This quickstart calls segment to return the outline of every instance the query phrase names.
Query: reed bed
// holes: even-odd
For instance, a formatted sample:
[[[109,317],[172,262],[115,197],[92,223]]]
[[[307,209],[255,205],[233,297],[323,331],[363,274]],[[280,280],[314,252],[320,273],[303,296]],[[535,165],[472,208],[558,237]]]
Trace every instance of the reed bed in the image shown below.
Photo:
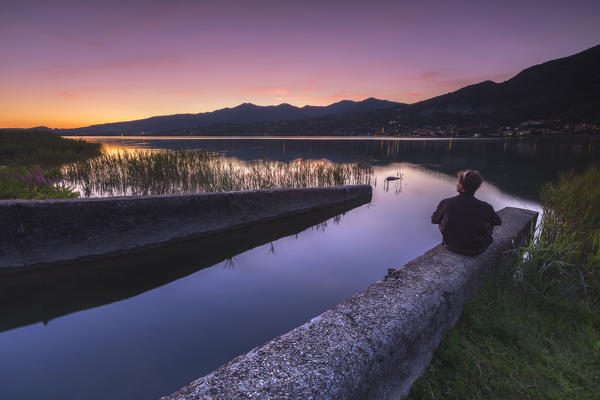
[[[98,157],[73,163],[63,166],[62,171],[63,184],[73,187],[84,196],[100,196],[197,193],[277,188],[321,187],[360,184],[369,184],[374,178],[372,167],[365,163],[349,163],[339,164],[321,160],[297,160],[286,162],[260,160],[247,163],[218,154],[197,150],[184,151],[122,151],[104,154]]]

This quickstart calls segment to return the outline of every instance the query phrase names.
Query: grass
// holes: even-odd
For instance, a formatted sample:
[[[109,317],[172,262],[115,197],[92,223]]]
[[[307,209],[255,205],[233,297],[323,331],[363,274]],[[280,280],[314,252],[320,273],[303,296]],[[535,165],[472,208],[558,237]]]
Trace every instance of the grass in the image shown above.
[[[51,167],[56,167],[65,163],[78,161],[101,155],[101,145],[97,143],[93,143],[80,140],[65,139],[58,135],[45,130],[2,130],[0,133],[0,165],[7,167],[32,166]]]
[[[492,281],[485,285],[467,305],[457,325],[447,336],[437,350],[427,371],[412,387],[409,399],[600,399],[600,347],[599,280],[598,233],[600,229],[600,171],[597,166],[591,166],[583,174],[569,173],[563,174],[556,183],[546,185],[541,191],[540,198],[544,213],[539,226],[539,237],[517,250],[505,270]]]
[[[543,211],[539,236],[535,242],[530,242],[523,252],[525,261],[516,265],[515,273],[521,283],[525,285],[536,294],[553,297],[558,297],[582,303],[591,308],[598,309],[600,298],[600,167],[591,165],[584,173],[578,174],[570,172],[561,175],[557,183],[544,186],[540,194]]]
[[[527,292],[513,286],[511,280],[491,283],[482,288],[466,307],[457,325],[447,336],[437,350],[431,364],[423,376],[412,387],[409,399],[598,399],[600,394],[600,318],[596,312],[576,304],[555,299],[545,299],[530,296]]]
[[[48,199],[71,198],[76,198],[79,194],[71,188],[57,182],[60,177],[60,171],[56,168],[44,171],[38,168],[32,167],[14,167],[12,168],[0,168],[0,199]]]
[[[209,192],[278,188],[292,188],[334,186],[367,183],[374,179],[371,165],[361,163],[339,164],[326,161],[297,160],[289,162],[282,162],[263,160],[246,163],[217,154],[198,150],[188,151],[142,151],[107,153],[101,156],[63,166],[62,175],[65,184],[79,188],[83,195],[101,196]]]
[[[6,130],[0,133],[0,199],[20,198],[27,199],[64,198],[83,196],[106,196],[209,192],[291,187],[332,186],[368,183],[374,178],[371,166],[363,163],[339,164],[323,161],[298,160],[290,162],[280,162],[263,160],[248,163],[226,158],[218,154],[196,150],[188,151],[163,151],[103,152],[100,144],[76,140],[65,139],[46,131]]]
[[[2,130],[0,134],[0,199],[46,199],[78,197],[78,192],[60,182],[61,172],[58,167],[64,163],[78,161],[100,155],[102,147],[98,144],[66,139],[47,131],[39,130]]]

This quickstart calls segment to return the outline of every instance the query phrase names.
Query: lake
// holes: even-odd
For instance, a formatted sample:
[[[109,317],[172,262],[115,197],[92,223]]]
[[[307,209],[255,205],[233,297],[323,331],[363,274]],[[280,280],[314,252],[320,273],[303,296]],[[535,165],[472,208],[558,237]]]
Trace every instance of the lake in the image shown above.
[[[332,210],[218,237],[210,241],[193,241],[150,252],[2,278],[5,295],[0,303],[0,399],[147,399],[165,396],[243,353],[311,319],[385,276],[388,268],[397,268],[441,242],[439,232],[429,219],[440,199],[456,195],[456,173],[464,168],[478,169],[486,180],[476,195],[499,209],[509,206],[540,210],[536,195],[541,184],[555,178],[562,169],[581,169],[600,156],[600,140],[587,137],[480,139],[414,139],[386,140],[370,138],[92,138],[112,148],[173,149],[203,149],[245,162],[261,159],[284,161],[300,159],[340,162],[367,161],[374,166],[373,202],[351,209]],[[387,176],[402,176],[399,180],[384,182]]]

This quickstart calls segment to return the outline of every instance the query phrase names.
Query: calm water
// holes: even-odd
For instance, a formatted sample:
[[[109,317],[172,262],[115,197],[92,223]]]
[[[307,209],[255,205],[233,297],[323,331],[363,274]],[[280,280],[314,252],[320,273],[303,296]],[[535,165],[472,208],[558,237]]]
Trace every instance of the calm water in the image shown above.
[[[508,206],[537,209],[536,195],[539,184],[555,177],[560,169],[579,168],[598,158],[600,143],[585,137],[555,140],[408,140],[394,141],[370,140],[278,140],[100,139],[112,145],[158,149],[206,149],[245,161],[263,158],[276,160],[327,159],[336,162],[367,160],[374,165],[377,178],[372,203],[349,210],[335,210],[216,238],[211,242],[191,242],[145,254],[61,268],[48,272],[1,278],[0,284],[0,399],[148,399],[157,398],[170,393],[237,356],[301,324],[383,277],[389,267],[398,267],[440,242],[438,229],[428,221],[439,199],[455,195],[455,173],[464,168],[478,168],[486,180],[477,195],[498,209]],[[404,178],[384,185],[384,178],[401,173]]]

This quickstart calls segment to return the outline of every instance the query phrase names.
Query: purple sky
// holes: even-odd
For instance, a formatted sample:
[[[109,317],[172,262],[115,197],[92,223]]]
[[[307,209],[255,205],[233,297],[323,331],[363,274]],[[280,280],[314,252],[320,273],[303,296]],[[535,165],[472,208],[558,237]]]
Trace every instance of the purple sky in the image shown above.
[[[263,105],[281,103],[322,105],[345,99],[359,100],[370,96],[410,103],[455,90],[465,85],[488,79],[502,81],[531,65],[579,52],[600,43],[600,1],[409,1],[192,1],[19,1],[1,0],[0,8],[0,127],[23,127],[39,125],[70,127],[177,113],[196,113],[249,102]]]

